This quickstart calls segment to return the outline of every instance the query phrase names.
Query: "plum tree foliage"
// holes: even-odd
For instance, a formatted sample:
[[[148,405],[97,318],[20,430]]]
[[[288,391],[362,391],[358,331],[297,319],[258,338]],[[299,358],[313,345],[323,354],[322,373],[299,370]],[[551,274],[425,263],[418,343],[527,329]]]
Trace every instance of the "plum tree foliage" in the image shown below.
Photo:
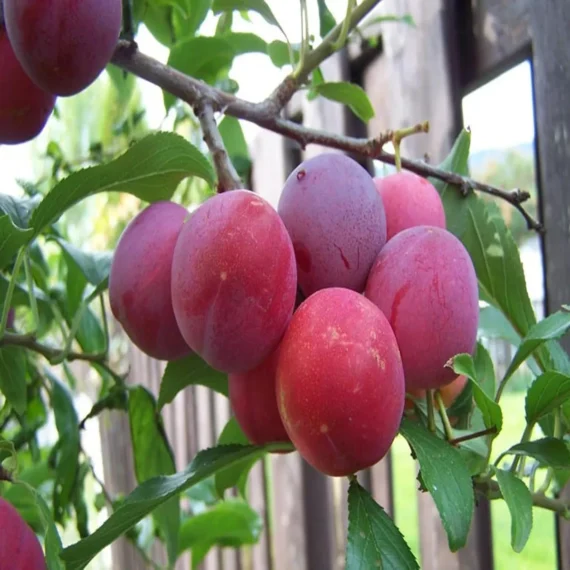
[[[297,92],[312,100],[321,96],[345,105],[365,124],[375,113],[363,89],[351,83],[328,81],[320,64],[351,41],[366,41],[363,23],[380,0],[348,1],[346,15],[337,22],[323,0],[318,0],[320,34],[310,35],[306,0],[301,0],[302,43],[291,44],[266,1],[60,0],[3,0],[0,22],[0,145],[34,142],[49,122],[62,121],[62,98],[78,95],[108,74],[122,117],[113,134],[92,144],[87,158],[74,164],[54,140],[46,143],[45,162],[52,172],[38,180],[21,181],[21,196],[0,194],[0,288],[0,567],[16,570],[84,569],[104,549],[124,535],[147,559],[151,555],[142,524],[145,520],[168,552],[168,569],[188,550],[196,566],[213,546],[237,547],[258,542],[263,520],[246,499],[250,467],[271,453],[296,453],[327,477],[349,477],[347,569],[420,567],[397,527],[359,481],[358,474],[384,458],[400,433],[419,465],[419,490],[432,494],[453,552],[466,545],[477,496],[506,501],[513,517],[512,548],[520,553],[532,529],[532,506],[568,517],[570,506],[557,496],[570,474],[570,455],[565,441],[570,429],[570,360],[557,341],[570,329],[570,313],[565,305],[538,322],[530,302],[518,249],[496,206],[497,198],[516,206],[531,231],[541,226],[521,205],[530,195],[484,185],[468,177],[470,131],[462,131],[444,162],[436,167],[400,156],[401,139],[430,132],[428,122],[359,139],[317,131],[283,117],[281,112]],[[162,423],[162,408],[194,384],[228,396],[234,414],[212,448],[201,450],[185,469],[176,473],[174,455]],[[111,495],[97,478],[81,436],[85,423],[107,409],[128,414],[138,488],[125,497]],[[251,188],[251,162],[241,123],[247,120],[305,146],[314,143],[335,149],[303,161],[289,173],[276,208]],[[64,217],[96,195],[115,196],[120,207],[135,202],[138,208],[109,251],[92,251],[71,239]],[[259,52],[287,71],[283,80],[261,104],[237,98],[231,65],[243,53]],[[503,425],[502,393],[522,364],[534,375],[525,399],[526,428],[518,445],[494,454],[493,444]],[[128,376],[110,330],[119,328],[118,335],[166,365],[158,396]],[[145,111],[130,104],[139,78],[163,88],[165,110],[175,120],[173,129],[141,134],[135,128]],[[483,340],[504,337],[517,350],[505,374],[498,379]],[[97,376],[97,400],[88,416],[80,418],[75,396],[84,388],[78,362]],[[141,52],[135,42],[142,24],[170,51],[166,66]],[[236,18],[264,18],[283,38],[269,42],[254,34],[234,31]],[[397,173],[374,179],[368,168],[374,160],[396,165]],[[41,432],[53,417],[59,438],[50,445]],[[65,545],[62,532],[75,525],[79,539]],[[97,527],[91,514],[107,506],[107,519]],[[206,34],[205,22],[216,21],[215,31]],[[397,14],[398,25],[409,25],[409,18]],[[113,216],[89,211],[94,220]],[[382,147],[393,141],[393,155]]]

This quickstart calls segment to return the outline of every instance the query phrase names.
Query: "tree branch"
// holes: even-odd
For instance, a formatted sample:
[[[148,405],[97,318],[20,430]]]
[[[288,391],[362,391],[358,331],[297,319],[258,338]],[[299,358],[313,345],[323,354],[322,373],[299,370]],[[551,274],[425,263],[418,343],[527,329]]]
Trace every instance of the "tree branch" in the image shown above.
[[[393,138],[394,131],[388,131],[376,137],[367,139],[344,136],[305,127],[280,116],[274,101],[275,94],[261,103],[252,103],[236,97],[186,75],[139,52],[133,44],[120,40],[112,60],[114,64],[160,87],[194,107],[202,101],[209,101],[213,111],[218,111],[256,124],[261,127],[295,140],[303,147],[309,144],[316,144],[354,153],[386,163],[394,165],[396,160],[394,155],[383,150],[383,146]],[[402,167],[424,177],[430,177],[438,179],[455,186],[465,195],[471,190],[476,190],[507,201],[521,212],[527,223],[528,228],[538,231],[542,231],[542,224],[537,221],[521,206],[531,195],[527,192],[519,190],[506,191],[430,165],[424,162],[401,158]],[[310,56],[319,50],[314,50],[307,59],[313,63],[321,57]]]
[[[561,500],[548,497],[543,493],[535,492],[537,493],[532,493],[532,501],[533,505],[555,512],[565,518],[570,518],[570,505]],[[497,482],[492,480],[475,480],[475,489],[491,500],[502,499],[503,497]]]
[[[229,157],[215,119],[212,104],[206,100],[202,100],[195,105],[195,113],[200,122],[202,128],[204,139],[212,155],[216,171],[218,175],[218,192],[222,192],[230,190],[242,188],[243,184],[232,163]]]
[[[35,339],[34,335],[24,334],[16,334],[6,332],[0,340],[0,347],[5,346],[19,346],[40,354],[46,358],[50,363],[58,359],[62,353],[62,349],[54,348],[40,343]],[[91,354],[71,352],[66,356],[66,360],[70,361],[79,360],[101,364],[105,364],[106,354]]]

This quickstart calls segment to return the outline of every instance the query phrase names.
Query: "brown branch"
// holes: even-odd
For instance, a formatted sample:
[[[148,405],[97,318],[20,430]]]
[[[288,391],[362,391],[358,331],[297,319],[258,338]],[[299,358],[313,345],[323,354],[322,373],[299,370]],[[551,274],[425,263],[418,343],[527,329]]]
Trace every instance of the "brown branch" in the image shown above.
[[[212,155],[216,171],[218,175],[218,192],[222,192],[230,190],[242,188],[243,184],[230,159],[227,152],[215,118],[213,109],[211,103],[204,99],[196,104],[194,109],[196,115],[200,122],[202,128],[204,139]]]
[[[300,66],[284,79],[265,102],[265,105],[273,108],[274,114],[278,114],[291,99],[294,94],[303,83],[306,82],[312,72],[329,57],[340,49],[336,44],[342,34],[343,20],[325,36],[320,44],[313,50],[306,53],[303,61]],[[355,29],[358,24],[383,0],[363,0],[351,13],[347,31],[349,32]]]
[[[40,354],[46,358],[50,363],[60,357],[63,353],[62,349],[52,347],[39,343],[33,335],[23,334],[16,334],[6,332],[0,340],[0,347],[5,346],[19,346]],[[105,364],[106,354],[89,354],[83,353],[71,352],[66,355],[66,360],[70,361],[79,360],[101,364]]]
[[[567,503],[559,499],[551,498],[542,493],[536,492],[538,493],[532,493],[532,501],[533,505],[539,507],[555,512],[565,518],[570,518],[570,505]],[[503,497],[498,483],[492,480],[486,480],[476,479],[474,482],[476,491],[478,491],[490,500],[502,499]]]
[[[275,101],[270,98],[261,103],[252,103],[231,95],[186,75],[139,52],[134,45],[120,40],[112,60],[114,64],[160,87],[194,107],[203,100],[210,102],[213,111],[218,111],[256,124],[261,127],[295,140],[303,147],[309,144],[316,144],[354,153],[389,164],[395,165],[395,156],[383,150],[383,146],[393,138],[394,131],[389,131],[371,139],[367,139],[338,135],[315,129],[308,128],[280,116],[275,110]],[[401,158],[402,167],[424,177],[430,177],[438,179],[455,186],[465,195],[472,189],[505,200],[519,210],[526,220],[528,228],[538,231],[542,231],[542,225],[527,212],[522,205],[531,195],[527,192],[519,190],[506,191],[430,165],[425,162]]]

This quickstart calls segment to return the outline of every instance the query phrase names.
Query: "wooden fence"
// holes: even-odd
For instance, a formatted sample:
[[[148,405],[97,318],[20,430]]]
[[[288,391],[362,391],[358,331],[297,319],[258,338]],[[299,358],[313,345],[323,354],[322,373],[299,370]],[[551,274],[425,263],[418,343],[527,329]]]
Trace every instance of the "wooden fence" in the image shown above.
[[[288,110],[290,116],[310,126],[357,136],[371,136],[388,128],[397,128],[430,119],[430,134],[405,140],[403,154],[436,163],[445,156],[462,125],[461,100],[466,93],[528,57],[532,62],[536,111],[537,147],[541,216],[548,230],[542,242],[545,267],[546,311],[570,300],[570,256],[567,252],[570,229],[570,194],[564,191],[570,176],[570,59],[570,37],[566,31],[570,16],[570,2],[564,0],[384,0],[377,9],[377,14],[411,14],[418,27],[387,25],[382,28],[382,41],[377,49],[352,47],[330,61],[322,68],[327,81],[350,79],[362,85],[372,100],[377,115],[366,128],[339,105],[296,98]],[[258,545],[238,552],[229,549],[212,551],[202,566],[206,570],[339,570],[343,569],[347,519],[345,479],[324,478],[295,454],[273,457],[255,467],[250,479],[250,501],[267,522]],[[452,555],[430,495],[418,492],[421,567],[425,570],[490,570],[494,569],[489,503],[480,500],[467,547]],[[198,449],[213,444],[230,415],[228,400],[198,386],[184,391],[163,412],[166,429],[174,450],[178,470],[186,466]],[[252,150],[254,160],[252,188],[275,205],[286,176],[301,160],[323,150],[312,146],[304,151],[273,133],[262,133]],[[130,454],[129,428],[124,413],[105,416],[101,429],[105,458],[105,479],[111,491],[129,492],[135,485]],[[395,514],[391,455],[358,477],[390,514]],[[143,383],[157,395],[163,366],[130,347],[131,381]],[[113,546],[113,568],[135,570],[145,566],[126,541]],[[558,522],[559,569],[570,570],[570,525]],[[190,567],[186,558],[176,568],[184,570]]]

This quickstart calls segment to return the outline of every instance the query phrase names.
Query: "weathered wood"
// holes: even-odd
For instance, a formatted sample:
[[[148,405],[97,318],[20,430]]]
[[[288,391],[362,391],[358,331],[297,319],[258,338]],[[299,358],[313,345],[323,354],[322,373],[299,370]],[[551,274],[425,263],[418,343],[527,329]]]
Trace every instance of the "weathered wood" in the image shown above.
[[[470,80],[470,85],[464,85],[469,89],[489,80],[503,72],[513,65],[529,56],[531,48],[530,17],[531,5],[538,2],[531,0],[471,0],[472,10],[471,19],[473,39],[466,33],[463,38],[465,42],[470,42],[473,48],[474,66]]]
[[[371,99],[376,115],[368,125],[370,135],[375,135],[386,130],[406,127],[426,120],[430,121],[430,132],[405,139],[402,144],[402,153],[411,158],[422,158],[427,154],[434,163],[446,154],[455,133],[454,107],[456,103],[452,99],[450,86],[449,63],[447,53],[443,0],[432,0],[428,2],[413,2],[405,0],[386,0],[379,5],[376,14],[411,14],[416,24],[415,28],[402,24],[385,25],[383,35],[384,39],[383,52],[363,73],[363,85]]]
[[[545,310],[548,315],[570,300],[570,256],[567,249],[570,239],[570,194],[567,189],[570,178],[570,106],[567,101],[570,90],[570,37],[568,33],[568,23],[570,19],[570,4],[565,0],[552,0],[548,2],[531,2],[531,26],[533,42],[533,75],[535,106],[535,122],[538,158],[539,205],[546,232],[542,240],[545,275]],[[570,525],[567,521],[557,518],[559,569],[570,570]],[[561,340],[565,350],[570,351],[570,339],[567,335]],[[561,494],[566,500],[570,500],[570,485]]]

